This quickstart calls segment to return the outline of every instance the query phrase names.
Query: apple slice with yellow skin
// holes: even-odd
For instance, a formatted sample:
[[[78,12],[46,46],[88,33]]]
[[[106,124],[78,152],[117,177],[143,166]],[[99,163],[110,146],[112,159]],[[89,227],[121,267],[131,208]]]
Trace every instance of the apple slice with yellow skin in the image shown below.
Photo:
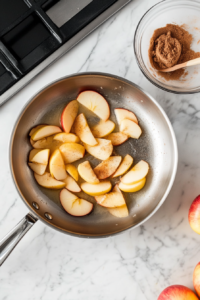
[[[39,175],[43,175],[45,173],[47,165],[34,163],[28,163],[29,167],[37,174]]]
[[[48,149],[45,149],[41,150],[34,155],[30,161],[30,162],[34,162],[35,163],[47,165],[48,163],[50,152],[50,150]]]
[[[37,153],[41,151],[41,149],[32,149],[29,154],[29,162],[31,162],[33,158]]]
[[[31,139],[34,141],[36,141],[52,135],[62,132],[63,131],[59,128],[61,127],[50,125],[46,125],[38,129],[31,135]]]
[[[34,176],[38,184],[43,187],[50,189],[60,189],[64,188],[66,184],[63,182],[57,180],[53,178],[52,178],[50,173],[45,172],[43,175],[39,175],[35,173],[34,172]]]
[[[106,135],[106,139],[110,140],[113,146],[117,146],[123,144],[124,142],[128,140],[128,136],[125,134],[121,132],[115,132],[117,133],[112,133],[107,136]]]
[[[200,297],[200,261],[196,266],[193,273],[193,284],[195,289],[198,296]]]
[[[59,148],[61,152],[65,163],[71,163],[80,159],[83,158],[83,157],[85,153],[85,149],[82,145],[75,143],[64,143],[64,144],[59,147],[61,148]]]
[[[120,218],[127,217],[129,214],[128,209],[126,203],[125,204],[119,207],[112,208],[108,208],[108,211],[114,216]],[[119,193],[124,197],[120,189],[119,188],[118,184],[116,184],[113,189],[112,191],[115,192]],[[124,200],[125,202],[125,199]]]
[[[120,156],[112,156],[102,162],[94,168],[94,172],[98,178],[99,179],[105,179],[111,176],[116,170],[119,166],[121,162],[122,157]]]
[[[67,177],[62,181],[65,182],[65,187],[72,192],[81,192],[81,189],[77,182],[70,176],[67,174]]]
[[[54,136],[54,140],[60,141],[60,142],[64,143],[69,142],[73,142],[77,143],[81,140],[76,135],[72,133],[68,133],[64,132],[65,133],[59,133]]]
[[[69,102],[64,109],[61,116],[61,125],[63,129],[66,133],[69,133],[76,117],[78,113],[78,108],[79,106],[77,100],[73,100]]]
[[[129,110],[121,108],[117,108],[114,110],[117,120],[117,121],[120,126],[121,122],[125,119],[127,119],[131,120],[137,124],[138,124],[138,122],[137,118],[135,114]]]
[[[62,157],[61,153],[59,149],[56,149],[53,153],[50,158],[49,164],[49,168],[51,176],[56,179],[59,180],[63,180],[67,177],[67,173],[66,173],[64,161]]]
[[[173,285],[164,289],[159,296],[157,300],[198,300],[197,296],[195,295],[193,291],[186,287],[181,285]]]
[[[125,134],[129,137],[136,139],[137,139],[141,136],[142,132],[142,131],[139,125],[132,121],[127,119],[125,119],[121,122],[120,127],[120,131]]]
[[[97,142],[92,133],[89,127],[86,119],[83,113],[80,113],[76,118],[74,124],[74,129],[76,134],[80,139],[83,142],[91,146],[95,146],[97,143]]]
[[[142,179],[148,174],[149,168],[149,164],[146,162],[142,160],[134,166],[130,171],[121,178],[121,182],[127,185],[130,185],[141,180]]]
[[[69,175],[77,181],[78,181],[78,176],[79,178],[78,173],[78,172],[75,166],[71,164],[68,164],[65,166],[67,173],[68,171]]]
[[[86,200],[78,198],[77,196],[71,193],[65,189],[63,189],[60,193],[60,201],[62,206],[66,212],[73,216],[83,216],[87,215],[91,212],[93,208],[93,204]]]
[[[120,165],[116,171],[112,176],[112,178],[114,178],[122,175],[128,171],[128,170],[131,166],[133,162],[133,159],[128,153],[124,158]]]
[[[89,90],[87,91],[81,92],[78,96],[77,101],[90,110],[95,114],[101,119],[105,121],[110,117],[110,109],[108,103],[103,96],[98,93],[94,91]]]
[[[44,138],[35,142],[34,141],[33,148],[38,149],[50,149],[51,154],[52,153],[62,145],[63,143],[57,140],[54,140],[54,136],[51,136]]]
[[[104,121],[101,120],[98,124],[92,127],[92,129],[91,129],[93,134],[95,138],[100,138],[106,136],[112,132],[113,131],[115,127],[115,123],[110,120]]]
[[[113,147],[111,141],[104,139],[98,138],[96,139],[98,143],[96,146],[90,146],[84,143],[85,148],[88,153],[97,158],[101,160],[105,160],[110,157],[111,153],[112,155]]]
[[[86,161],[78,165],[78,172],[81,177],[87,182],[93,184],[98,184],[99,182],[99,180],[93,170],[89,162],[90,161]]]
[[[146,182],[146,177],[144,177],[144,178],[137,182],[129,185],[125,184],[121,182],[120,181],[119,186],[120,190],[124,191],[125,192],[136,192],[142,189],[144,186]]]
[[[33,134],[34,133],[39,129],[45,126],[46,125],[38,125],[34,127],[33,127],[29,133],[30,138]]]
[[[97,184],[93,184],[85,182],[81,184],[81,189],[87,194],[92,196],[96,196],[103,195],[107,193],[111,190],[112,186],[110,182],[111,181],[104,181]]]

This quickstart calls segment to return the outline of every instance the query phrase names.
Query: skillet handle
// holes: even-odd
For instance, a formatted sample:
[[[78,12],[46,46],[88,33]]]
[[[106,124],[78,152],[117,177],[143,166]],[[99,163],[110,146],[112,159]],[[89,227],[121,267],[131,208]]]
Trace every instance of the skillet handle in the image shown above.
[[[18,243],[22,238],[34,224],[37,220],[34,216],[29,213],[3,238],[0,242],[0,267],[6,259]]]

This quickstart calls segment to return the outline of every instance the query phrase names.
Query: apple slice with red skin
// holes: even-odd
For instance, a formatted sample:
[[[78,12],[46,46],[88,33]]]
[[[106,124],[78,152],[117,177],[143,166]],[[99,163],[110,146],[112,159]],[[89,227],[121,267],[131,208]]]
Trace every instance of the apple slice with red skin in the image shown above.
[[[197,296],[195,295],[193,291],[186,287],[181,285],[172,285],[163,290],[162,292],[159,296],[157,300],[198,300]]]
[[[191,227],[196,233],[200,234],[200,195],[195,198],[195,199],[192,203],[190,207],[188,217],[189,223]]]
[[[86,200],[78,198],[77,196],[69,192],[67,189],[63,189],[60,193],[60,201],[63,208],[66,212],[73,216],[84,216],[89,214],[93,209],[93,204]]]
[[[196,266],[193,273],[193,284],[197,294],[198,294],[199,298],[200,296],[200,261]]]
[[[117,120],[117,121],[120,126],[121,122],[125,119],[127,119],[131,120],[137,124],[138,124],[138,121],[136,115],[134,113],[127,109],[121,108],[117,108],[114,110]]]
[[[88,90],[80,93],[77,98],[77,101],[90,110],[95,114],[101,119],[105,121],[110,117],[110,109],[108,103],[104,97],[98,93],[94,91],[90,90]]]
[[[71,129],[75,119],[78,113],[78,108],[79,106],[77,100],[73,100],[69,102],[64,109],[61,116],[61,125],[63,129],[66,133],[69,133]]]

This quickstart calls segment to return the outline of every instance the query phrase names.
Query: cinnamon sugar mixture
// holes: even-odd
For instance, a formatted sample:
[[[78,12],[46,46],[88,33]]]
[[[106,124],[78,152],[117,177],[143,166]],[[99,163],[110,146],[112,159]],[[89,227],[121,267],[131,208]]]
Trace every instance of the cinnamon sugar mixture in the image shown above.
[[[182,26],[171,24],[167,24],[166,26],[155,30],[153,35],[150,41],[149,53],[149,57],[152,67],[158,70],[174,66],[176,64],[178,64],[200,57],[200,52],[195,52],[190,48],[193,38],[189,32],[184,29],[184,25],[180,25]],[[169,73],[158,72],[160,76],[164,77],[167,80],[178,80],[181,76],[186,77],[186,70],[183,68]]]

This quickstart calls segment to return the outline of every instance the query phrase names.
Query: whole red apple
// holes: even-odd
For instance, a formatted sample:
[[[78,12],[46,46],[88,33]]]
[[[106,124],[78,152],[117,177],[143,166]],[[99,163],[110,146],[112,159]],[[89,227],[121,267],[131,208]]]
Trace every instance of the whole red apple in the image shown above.
[[[194,270],[193,277],[193,281],[194,287],[196,291],[196,292],[200,298],[200,261],[195,268]]]
[[[188,216],[189,222],[189,223],[191,227],[196,233],[200,234],[200,195],[195,198],[195,199],[192,203],[190,207]]]
[[[161,294],[159,295],[158,300],[198,300],[197,296],[195,295],[193,291],[186,287],[181,285],[172,285],[163,290]]]

